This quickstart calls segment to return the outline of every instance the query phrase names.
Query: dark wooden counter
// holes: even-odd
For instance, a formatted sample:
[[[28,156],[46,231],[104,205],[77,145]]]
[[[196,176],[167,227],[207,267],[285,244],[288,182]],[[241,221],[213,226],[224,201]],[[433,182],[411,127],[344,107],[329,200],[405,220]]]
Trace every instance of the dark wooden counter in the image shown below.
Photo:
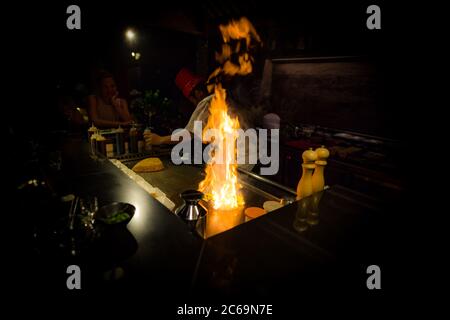
[[[397,203],[383,204],[356,192],[339,186],[333,186],[319,195],[318,216],[311,216],[302,209],[302,203],[311,199],[293,203],[233,229],[205,240],[192,233],[181,220],[143,190],[108,161],[95,161],[89,157],[87,145],[79,140],[65,143],[63,154],[62,171],[51,179],[54,188],[60,194],[97,195],[101,204],[116,201],[128,202],[136,206],[137,211],[127,230],[112,232],[103,247],[79,258],[60,258],[50,255],[34,253],[35,262],[47,276],[46,283],[51,280],[55,290],[65,291],[65,263],[79,263],[83,268],[83,287],[85,291],[102,291],[127,290],[130,294],[147,290],[174,301],[186,302],[188,298],[223,299],[230,297],[274,298],[286,295],[292,297],[288,292],[345,292],[357,295],[361,292],[366,292],[367,266],[377,264],[384,268],[389,268],[392,249],[393,234],[390,222],[397,209]],[[115,281],[105,280],[105,269],[119,267],[123,272],[121,279]]]

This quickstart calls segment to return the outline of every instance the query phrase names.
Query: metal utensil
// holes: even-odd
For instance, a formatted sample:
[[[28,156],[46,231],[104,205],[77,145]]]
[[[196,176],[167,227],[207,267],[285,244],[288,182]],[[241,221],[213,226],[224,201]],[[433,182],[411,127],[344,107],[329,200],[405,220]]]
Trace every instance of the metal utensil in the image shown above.
[[[193,190],[186,190],[179,195],[184,201],[183,205],[182,205],[175,210],[176,214],[186,221],[196,221],[202,216],[206,215],[206,211],[200,204],[199,206],[199,202],[203,197],[203,193],[199,191]]]

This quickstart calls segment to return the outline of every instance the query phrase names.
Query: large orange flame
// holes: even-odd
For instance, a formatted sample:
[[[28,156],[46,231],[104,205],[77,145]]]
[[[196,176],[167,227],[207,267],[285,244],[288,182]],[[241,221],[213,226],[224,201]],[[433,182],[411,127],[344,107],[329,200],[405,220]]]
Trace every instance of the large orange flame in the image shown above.
[[[240,187],[238,183],[236,157],[236,138],[235,131],[240,128],[239,122],[237,118],[231,118],[228,114],[228,108],[226,102],[226,91],[218,84],[215,88],[215,94],[211,102],[210,109],[210,115],[206,126],[203,131],[203,141],[213,143],[213,148],[210,161],[206,167],[206,176],[199,186],[199,190],[205,193],[212,203],[214,209],[232,209],[244,204],[243,198],[239,192]],[[209,128],[214,134],[214,137],[207,136]]]
[[[214,95],[209,108],[210,113],[207,124],[203,131],[203,142],[212,143],[214,147],[211,153],[211,158],[205,169],[206,176],[199,186],[199,190],[205,193],[206,197],[214,209],[229,210],[242,206],[245,202],[240,191],[241,187],[238,182],[238,177],[236,160],[237,148],[237,137],[236,132],[240,127],[238,118],[232,118],[228,113],[228,107],[226,101],[226,92],[219,83],[215,83],[214,88]],[[222,65],[211,74],[210,79],[221,74],[226,74],[231,76],[249,74],[252,70],[252,59],[247,51],[251,44],[251,40],[255,39],[260,43],[260,39],[253,26],[248,19],[242,18],[219,27],[223,37],[224,42],[221,53],[216,53],[216,59]],[[232,63],[231,58],[233,53],[237,55],[237,61]],[[231,47],[230,40],[237,40],[234,48]],[[242,48],[240,41],[245,41],[245,49]],[[208,135],[212,130],[214,133],[213,137]]]

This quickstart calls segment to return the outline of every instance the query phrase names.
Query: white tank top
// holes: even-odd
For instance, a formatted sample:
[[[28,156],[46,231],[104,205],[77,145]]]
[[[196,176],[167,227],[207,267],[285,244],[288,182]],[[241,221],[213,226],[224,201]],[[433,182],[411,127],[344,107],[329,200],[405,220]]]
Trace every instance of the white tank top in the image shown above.
[[[117,112],[114,107],[110,104],[105,103],[101,97],[95,96],[96,97],[97,105],[97,112],[98,118],[102,120],[115,121],[120,121],[120,118]]]

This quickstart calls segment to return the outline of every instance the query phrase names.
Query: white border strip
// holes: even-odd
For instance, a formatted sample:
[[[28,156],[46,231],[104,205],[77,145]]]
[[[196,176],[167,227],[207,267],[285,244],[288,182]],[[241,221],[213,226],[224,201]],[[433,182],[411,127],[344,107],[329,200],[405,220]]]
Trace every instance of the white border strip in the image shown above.
[[[143,178],[139,175],[130,169],[118,160],[116,159],[109,159],[109,161],[127,175],[131,179],[139,185],[143,189],[167,208],[173,212],[175,205],[160,189],[155,187],[150,184]]]

